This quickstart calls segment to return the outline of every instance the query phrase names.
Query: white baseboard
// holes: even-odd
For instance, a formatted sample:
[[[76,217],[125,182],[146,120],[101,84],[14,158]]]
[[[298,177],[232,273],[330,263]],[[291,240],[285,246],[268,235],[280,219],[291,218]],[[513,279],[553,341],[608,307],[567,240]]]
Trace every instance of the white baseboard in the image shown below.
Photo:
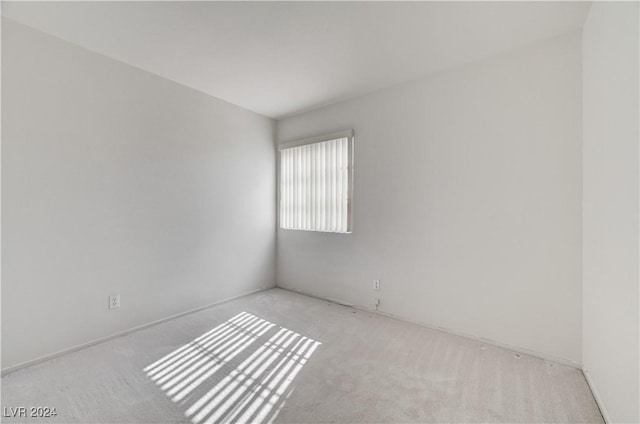
[[[277,286],[278,288],[338,304],[343,306],[350,307],[394,319],[428,328],[434,330],[461,337],[515,352],[539,358],[547,361],[577,369],[582,369],[582,364],[576,362],[571,360],[535,351],[529,349],[511,345],[493,340],[457,331],[423,322],[417,321],[403,316],[395,315],[380,311],[330,298],[320,296],[300,290]]]
[[[408,318],[366,308],[361,308],[356,306],[356,308],[414,324],[453,335],[473,340],[479,342],[492,345],[503,349],[535,357],[547,361],[577,369],[581,369],[582,365],[574,361],[560,357],[505,343],[471,334],[462,332],[439,326],[431,325],[433,324],[413,320]]]
[[[611,423],[608,414],[600,396],[599,395],[596,389],[593,381],[587,369],[582,370],[584,376],[593,395],[597,405],[603,418],[606,423]]]
[[[104,337],[85,343],[49,354],[2,369],[0,373],[2,377],[10,373],[26,367],[47,361],[80,350],[118,338],[146,328],[154,326],[170,320],[194,313],[218,305],[256,293],[274,288],[274,286],[270,287],[257,289],[240,295],[218,301],[183,312],[176,314],[145,324],[138,326]]]

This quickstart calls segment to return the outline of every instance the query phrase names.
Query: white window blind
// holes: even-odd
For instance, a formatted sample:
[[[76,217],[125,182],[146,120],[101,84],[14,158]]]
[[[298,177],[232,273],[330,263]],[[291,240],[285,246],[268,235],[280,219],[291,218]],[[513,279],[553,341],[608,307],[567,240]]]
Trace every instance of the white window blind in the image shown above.
[[[351,232],[351,212],[353,145],[353,133],[351,131],[294,143],[292,147],[282,146],[280,152],[280,228],[287,229],[347,233]]]

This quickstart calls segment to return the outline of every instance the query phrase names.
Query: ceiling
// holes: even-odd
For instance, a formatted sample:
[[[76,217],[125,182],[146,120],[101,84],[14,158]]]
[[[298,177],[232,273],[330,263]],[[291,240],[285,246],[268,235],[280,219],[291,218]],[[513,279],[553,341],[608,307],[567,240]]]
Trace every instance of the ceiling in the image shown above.
[[[431,74],[501,52],[579,29],[583,25],[590,3],[582,2],[187,2],[183,1],[103,2],[2,2],[2,15],[73,43],[180,83],[269,117],[278,119]]]

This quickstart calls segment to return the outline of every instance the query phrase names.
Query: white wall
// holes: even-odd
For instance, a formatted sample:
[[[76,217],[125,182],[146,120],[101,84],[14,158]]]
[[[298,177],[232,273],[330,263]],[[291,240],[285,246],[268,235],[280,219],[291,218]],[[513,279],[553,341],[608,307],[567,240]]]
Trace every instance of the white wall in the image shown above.
[[[381,297],[381,311],[574,362],[581,363],[581,192],[581,33],[575,33],[333,106],[278,121],[278,140],[282,142],[348,128],[356,130],[354,233],[343,235],[278,230],[277,282],[279,286],[372,308],[376,295]],[[372,279],[382,280],[382,292],[371,291]]]
[[[639,353],[639,236],[639,128],[638,65],[639,33],[638,18],[639,10],[638,3],[595,2],[584,26],[583,39],[583,95],[584,99],[583,120],[583,179],[584,199],[583,222],[584,368],[605,415],[612,422],[640,422]]]
[[[2,369],[203,305],[274,285],[275,223],[275,159],[273,141],[273,121],[188,88],[80,48],[5,19],[2,26],[2,219]],[[108,311],[108,294],[121,293],[122,308]]]

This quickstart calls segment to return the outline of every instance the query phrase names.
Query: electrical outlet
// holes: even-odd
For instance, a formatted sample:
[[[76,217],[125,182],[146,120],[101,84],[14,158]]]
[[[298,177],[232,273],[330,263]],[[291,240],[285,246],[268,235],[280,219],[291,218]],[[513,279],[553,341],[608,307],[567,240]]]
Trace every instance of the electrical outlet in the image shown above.
[[[382,290],[381,289],[381,287],[380,280],[373,280],[373,290],[378,291]]]
[[[110,295],[109,298],[109,309],[113,309],[121,307],[120,306],[120,295],[118,294],[114,294],[116,295]]]

